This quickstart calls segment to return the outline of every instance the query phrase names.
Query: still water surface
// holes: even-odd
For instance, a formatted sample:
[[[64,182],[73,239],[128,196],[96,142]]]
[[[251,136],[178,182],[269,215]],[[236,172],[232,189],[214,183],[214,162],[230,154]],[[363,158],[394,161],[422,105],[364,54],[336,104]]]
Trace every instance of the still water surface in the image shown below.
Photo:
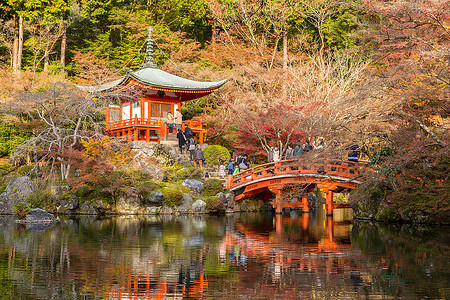
[[[135,217],[116,217],[101,219],[86,217],[72,219],[64,218],[51,228],[29,227],[12,223],[5,217],[0,219],[0,299],[180,299],[185,298],[222,299],[450,299],[450,233],[448,227],[426,227],[373,224],[347,221],[345,216],[335,214],[334,218],[326,218],[321,212],[309,215],[292,212],[282,217],[258,213],[236,214],[227,216]]]

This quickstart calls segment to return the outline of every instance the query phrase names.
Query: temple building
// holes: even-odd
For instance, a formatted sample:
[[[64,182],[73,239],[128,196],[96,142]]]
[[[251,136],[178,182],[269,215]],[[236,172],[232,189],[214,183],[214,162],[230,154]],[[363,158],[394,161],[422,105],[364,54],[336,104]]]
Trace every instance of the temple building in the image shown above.
[[[205,96],[215,91],[225,84],[227,80],[212,82],[201,82],[182,78],[158,69],[153,59],[152,27],[149,30],[145,60],[140,70],[134,72],[128,71],[123,78],[99,86],[79,86],[80,89],[118,101],[120,105],[111,105],[106,108],[106,131],[113,136],[123,137],[128,141],[155,141],[159,143],[167,139],[168,135],[167,117],[170,112],[174,117],[176,110],[180,108],[182,103]],[[186,122],[197,136],[198,142],[202,145],[205,132],[201,121],[183,121],[183,129]]]

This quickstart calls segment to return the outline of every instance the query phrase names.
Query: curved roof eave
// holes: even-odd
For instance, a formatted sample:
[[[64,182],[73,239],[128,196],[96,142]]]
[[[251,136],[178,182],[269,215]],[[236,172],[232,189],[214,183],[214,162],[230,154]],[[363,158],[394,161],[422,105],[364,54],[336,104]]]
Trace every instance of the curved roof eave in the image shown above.
[[[116,88],[123,86],[131,79],[144,85],[151,87],[174,90],[195,91],[208,91],[218,89],[228,81],[228,79],[215,82],[203,82],[186,79],[166,72],[156,68],[147,68],[132,72],[127,72],[123,78],[111,82],[96,86],[76,86],[82,90],[93,93],[97,93],[111,91]]]

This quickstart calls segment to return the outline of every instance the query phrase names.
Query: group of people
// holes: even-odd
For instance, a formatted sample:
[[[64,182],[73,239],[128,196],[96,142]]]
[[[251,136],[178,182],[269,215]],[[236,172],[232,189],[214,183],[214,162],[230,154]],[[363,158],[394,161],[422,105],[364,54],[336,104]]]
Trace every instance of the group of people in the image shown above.
[[[318,141],[317,146],[314,140],[312,145],[308,139],[303,143],[299,141],[295,145],[291,144],[288,144],[284,157],[285,160],[293,159],[297,158],[303,154],[308,152],[314,149],[320,149],[324,147],[324,142],[321,137]],[[276,162],[282,160],[282,154],[277,146],[271,147],[268,153],[268,162]]]
[[[240,156],[242,155],[238,155],[235,159],[231,159],[228,163],[227,167],[225,167],[225,161],[220,161],[219,170],[219,177],[221,178],[225,178],[226,174],[231,175],[235,175],[239,173],[244,170],[247,170],[249,166],[248,160],[248,156],[246,155]]]
[[[167,113],[167,123],[168,131],[171,135],[173,133],[173,129],[174,127],[177,131],[180,130],[181,130],[182,124],[182,115],[178,108],[175,111],[175,116],[170,112]]]
[[[183,148],[186,148],[189,152],[191,161],[194,163],[194,166],[199,166],[203,172],[203,163],[205,159],[203,151],[197,143],[195,139],[193,130],[189,127],[187,123],[185,123],[184,131],[181,130],[181,125],[177,132],[178,145],[181,153],[183,153]]]

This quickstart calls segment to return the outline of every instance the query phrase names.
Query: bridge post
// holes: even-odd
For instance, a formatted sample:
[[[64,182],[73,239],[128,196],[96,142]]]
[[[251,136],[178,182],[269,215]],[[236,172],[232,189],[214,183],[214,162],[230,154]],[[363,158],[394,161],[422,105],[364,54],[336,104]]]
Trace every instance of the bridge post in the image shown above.
[[[282,233],[283,229],[282,219],[282,215],[280,214],[276,214],[275,217],[275,223],[276,231],[278,234]]]
[[[234,175],[227,175],[226,185],[226,189],[231,189],[231,184],[233,176]]]
[[[305,213],[309,213],[309,205],[308,201],[307,194],[305,196],[305,193],[302,197],[302,212]]]
[[[328,216],[332,216],[333,214],[333,192],[330,190],[328,190],[326,198],[327,211],[326,215]]]
[[[280,189],[276,189],[275,209],[275,213],[278,214],[282,214],[282,208],[283,210],[282,203],[282,193]]]

